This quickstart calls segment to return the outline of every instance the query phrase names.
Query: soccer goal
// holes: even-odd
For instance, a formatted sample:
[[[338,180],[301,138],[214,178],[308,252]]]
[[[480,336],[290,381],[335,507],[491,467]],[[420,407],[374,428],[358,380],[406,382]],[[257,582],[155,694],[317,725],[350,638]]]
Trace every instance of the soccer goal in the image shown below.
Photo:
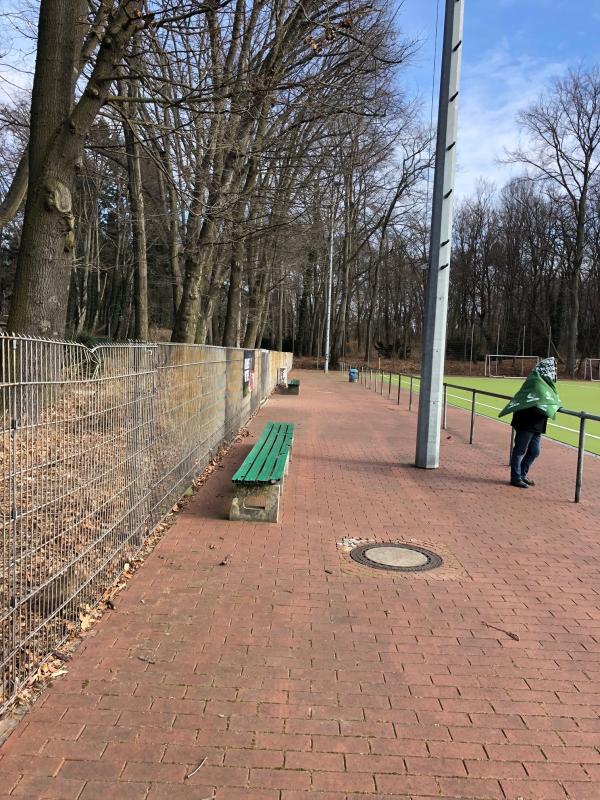
[[[600,358],[586,358],[584,364],[584,379],[594,381],[600,381]]]
[[[510,354],[487,354],[485,362],[485,377],[505,378],[524,377],[542,360],[539,356],[533,356]]]

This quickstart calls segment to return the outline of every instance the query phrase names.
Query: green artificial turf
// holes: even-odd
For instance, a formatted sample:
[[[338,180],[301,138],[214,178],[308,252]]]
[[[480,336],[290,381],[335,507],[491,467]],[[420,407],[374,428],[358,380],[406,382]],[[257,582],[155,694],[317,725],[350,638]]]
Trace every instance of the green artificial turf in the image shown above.
[[[564,408],[574,411],[583,411],[600,416],[600,383],[562,380],[557,383],[557,389]],[[463,386],[467,386],[511,396],[517,392],[523,381],[519,379],[485,378],[479,377],[452,377],[448,376],[445,382]],[[549,437],[571,445],[577,445],[579,434],[579,420],[564,414],[558,413],[555,420],[549,421],[547,433]],[[477,399],[476,407],[477,413],[496,418],[499,412],[505,404],[504,400],[482,396]],[[585,448],[590,452],[600,455],[600,422],[587,421]],[[453,405],[470,409],[472,393],[448,388],[448,399]],[[510,423],[511,415],[501,418],[501,422]]]
[[[574,411],[583,411],[600,416],[600,383],[564,380],[558,380],[557,389],[564,408]],[[474,388],[513,397],[525,379],[492,378],[461,376],[446,376],[445,383]],[[579,419],[558,413],[555,420],[549,422],[547,436],[567,444],[577,446],[579,435]],[[497,419],[502,423],[509,424],[512,416],[498,418],[498,413],[508,401],[479,395],[476,402],[476,410],[478,414]],[[587,421],[585,447],[587,451],[600,455],[600,422]],[[458,389],[448,388],[448,401],[451,405],[470,410],[472,393]],[[409,388],[409,379],[403,377],[401,391]],[[413,381],[413,390],[418,393],[419,381],[416,377]],[[384,381],[384,397],[388,390],[388,379],[387,374]],[[397,386],[397,377],[392,375],[392,385]],[[412,408],[416,408],[416,399]]]

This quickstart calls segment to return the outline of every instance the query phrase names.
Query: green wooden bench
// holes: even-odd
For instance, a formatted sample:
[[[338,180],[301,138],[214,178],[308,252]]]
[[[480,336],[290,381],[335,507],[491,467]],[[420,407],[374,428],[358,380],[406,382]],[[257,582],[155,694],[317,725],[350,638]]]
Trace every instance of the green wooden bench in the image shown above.
[[[232,478],[236,491],[230,510],[230,520],[244,520],[278,522],[280,499],[292,451],[294,432],[294,424],[268,422],[259,439]]]

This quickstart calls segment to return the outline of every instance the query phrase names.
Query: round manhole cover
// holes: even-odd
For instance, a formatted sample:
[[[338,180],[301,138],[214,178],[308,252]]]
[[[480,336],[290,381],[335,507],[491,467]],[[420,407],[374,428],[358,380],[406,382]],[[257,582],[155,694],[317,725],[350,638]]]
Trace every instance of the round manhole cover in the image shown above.
[[[424,548],[414,545],[391,543],[368,543],[355,548],[350,552],[351,558],[358,563],[377,569],[405,572],[412,572],[428,570],[438,567],[443,563],[440,556]]]

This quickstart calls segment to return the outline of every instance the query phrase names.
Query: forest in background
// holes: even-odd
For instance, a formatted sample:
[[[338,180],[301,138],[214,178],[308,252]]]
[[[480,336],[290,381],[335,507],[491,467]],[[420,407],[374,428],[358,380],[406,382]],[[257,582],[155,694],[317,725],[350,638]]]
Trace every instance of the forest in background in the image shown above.
[[[30,38],[36,61],[32,94],[14,91],[0,111],[0,309],[11,331],[46,337],[65,336],[83,341],[151,339],[293,350],[299,357],[323,355],[330,245],[333,253],[331,362],[351,354],[369,360],[378,354],[401,359],[418,357],[427,271],[428,217],[434,155],[428,108],[405,92],[405,72],[420,43],[403,25],[402,10],[395,3],[238,0],[44,0],[0,19]],[[456,208],[448,324],[448,357],[466,360],[497,351],[558,356],[569,374],[576,374],[583,356],[600,356],[600,183],[600,70],[574,71],[548,84],[540,100],[520,115],[524,147],[506,158],[522,166],[522,175],[501,188],[483,184]]]

